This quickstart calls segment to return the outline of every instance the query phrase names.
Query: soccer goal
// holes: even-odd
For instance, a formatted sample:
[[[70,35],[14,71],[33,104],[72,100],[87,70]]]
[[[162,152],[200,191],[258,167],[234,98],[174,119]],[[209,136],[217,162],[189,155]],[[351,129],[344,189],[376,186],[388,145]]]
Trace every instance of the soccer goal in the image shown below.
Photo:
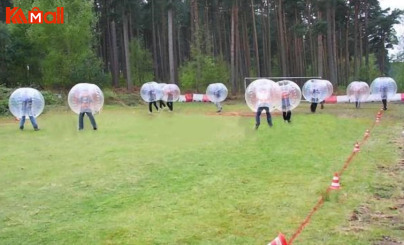
[[[304,83],[308,80],[313,79],[323,79],[320,77],[316,77],[312,76],[314,77],[245,77],[244,80],[244,91],[245,91],[249,84],[258,79],[268,79],[272,80],[276,82],[282,80],[289,80],[294,82],[300,86],[298,87],[302,87]]]

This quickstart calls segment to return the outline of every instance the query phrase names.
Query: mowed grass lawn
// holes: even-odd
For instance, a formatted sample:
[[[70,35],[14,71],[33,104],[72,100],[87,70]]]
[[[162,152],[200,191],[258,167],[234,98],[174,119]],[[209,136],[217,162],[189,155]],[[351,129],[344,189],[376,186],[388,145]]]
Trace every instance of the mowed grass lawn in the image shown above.
[[[355,141],[361,140],[366,129],[372,126],[380,104],[364,104],[362,109],[356,110],[352,104],[330,105],[314,114],[309,113],[309,104],[303,103],[292,114],[292,124],[284,123],[281,116],[274,115],[274,128],[269,128],[262,116],[262,124],[258,131],[253,130],[254,117],[234,116],[238,113],[248,113],[248,107],[242,103],[232,102],[224,105],[224,115],[215,115],[214,104],[174,104],[174,112],[165,111],[148,115],[146,105],[135,107],[106,107],[96,118],[100,130],[93,131],[86,116],[84,131],[77,131],[77,115],[66,108],[49,109],[37,119],[41,130],[35,133],[27,120],[25,131],[19,131],[17,123],[10,118],[0,118],[0,244],[262,244],[266,244],[282,232],[288,239],[292,236],[331,183],[333,174],[341,169],[352,150]],[[315,214],[293,244],[377,244],[381,240],[404,241],[403,220],[403,172],[399,161],[402,157],[404,106],[400,104],[389,104],[389,110],[385,112],[380,123],[373,129],[370,136],[341,177],[341,190],[331,192],[322,206]]]

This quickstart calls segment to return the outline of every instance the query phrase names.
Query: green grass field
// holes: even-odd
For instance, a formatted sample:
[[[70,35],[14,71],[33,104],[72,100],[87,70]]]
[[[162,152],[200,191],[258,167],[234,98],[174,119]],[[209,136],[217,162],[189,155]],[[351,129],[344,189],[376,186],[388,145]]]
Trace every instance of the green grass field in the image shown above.
[[[224,105],[224,115],[215,115],[213,104],[174,104],[174,112],[163,111],[148,116],[146,106],[132,107],[106,107],[96,118],[100,130],[92,131],[87,117],[84,131],[77,131],[77,115],[66,108],[49,108],[37,119],[41,130],[35,133],[28,120],[24,131],[18,130],[18,124],[11,118],[0,118],[0,244],[254,244],[266,244],[282,232],[288,239],[292,236],[330,184],[334,172],[339,171],[352,151],[355,141],[361,140],[366,129],[372,126],[380,104],[364,104],[362,109],[356,110],[352,104],[330,105],[314,114],[309,113],[309,104],[302,103],[292,114],[292,124],[286,124],[278,114],[274,116],[274,128],[269,128],[264,122],[258,131],[253,130],[254,117],[235,115],[239,113],[248,114],[249,110],[243,103],[231,102]],[[404,241],[404,165],[402,160],[404,107],[400,104],[389,104],[389,110],[385,112],[380,123],[372,130],[370,138],[361,147],[361,151],[341,176],[341,190],[331,192],[323,205],[314,215],[293,244],[399,244]]]

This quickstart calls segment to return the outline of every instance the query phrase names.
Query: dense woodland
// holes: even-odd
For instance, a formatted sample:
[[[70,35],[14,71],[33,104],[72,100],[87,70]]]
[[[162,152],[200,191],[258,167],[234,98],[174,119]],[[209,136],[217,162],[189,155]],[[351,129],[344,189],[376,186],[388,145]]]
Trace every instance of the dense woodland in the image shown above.
[[[110,87],[134,89],[151,80],[168,83],[177,83],[185,90],[204,91],[208,83],[224,82],[234,94],[244,91],[244,77],[318,76],[328,79],[336,86],[343,87],[355,79],[370,83],[375,77],[385,75],[393,76],[403,89],[404,54],[400,53],[394,57],[388,57],[388,50],[403,37],[397,37],[393,27],[403,16],[403,10],[381,9],[378,0],[157,0],[96,0],[92,1],[74,0],[1,0],[0,5],[0,83],[9,87],[30,86],[53,89],[67,89],[76,83],[88,82]],[[21,7],[25,13],[37,6],[43,11],[56,11],[56,7],[64,7],[65,24],[5,24],[5,7]]]

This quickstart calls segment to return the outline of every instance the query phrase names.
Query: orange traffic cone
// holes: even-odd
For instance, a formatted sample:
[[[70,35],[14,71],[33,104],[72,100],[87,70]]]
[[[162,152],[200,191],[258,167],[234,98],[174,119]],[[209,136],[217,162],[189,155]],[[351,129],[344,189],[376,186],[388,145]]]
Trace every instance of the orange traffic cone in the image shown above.
[[[377,117],[380,118],[382,117],[382,114],[380,110],[377,114]]]
[[[281,233],[279,233],[278,237],[277,237],[272,241],[267,245],[287,245],[287,242],[284,235]]]
[[[332,182],[330,188],[331,189],[337,190],[340,189],[340,186],[338,173],[335,173],[333,177]]]
[[[377,117],[375,122],[378,123],[380,122],[380,118],[378,117]]]
[[[360,151],[360,147],[358,142],[356,142],[354,146],[353,152],[356,153]]]
[[[368,128],[365,132],[364,137],[366,138],[370,136],[370,131]]]

